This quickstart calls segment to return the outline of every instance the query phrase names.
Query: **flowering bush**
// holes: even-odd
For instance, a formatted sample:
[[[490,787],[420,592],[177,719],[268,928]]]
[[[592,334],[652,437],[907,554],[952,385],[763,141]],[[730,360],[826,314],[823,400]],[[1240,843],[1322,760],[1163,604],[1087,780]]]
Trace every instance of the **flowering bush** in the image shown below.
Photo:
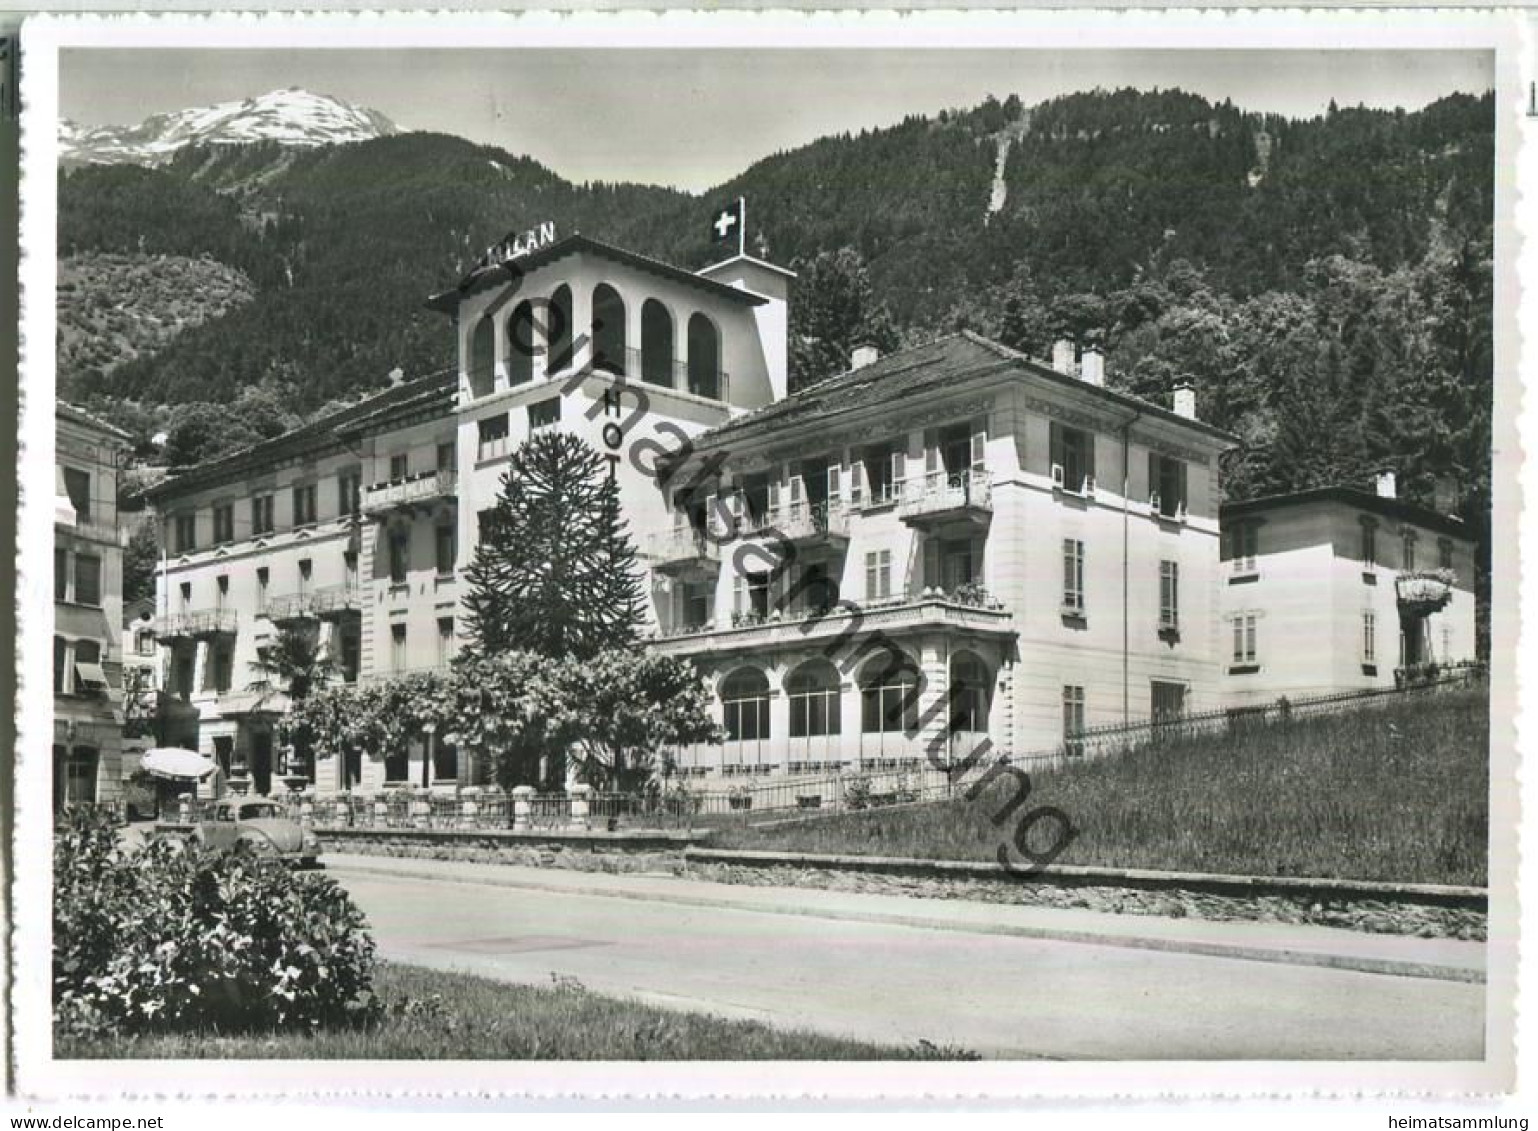
[[[158,839],[131,856],[119,848],[115,823],[102,811],[85,807],[60,818],[54,845],[53,993],[55,1034],[87,1036],[209,1027],[223,1031],[362,1023],[378,1015],[372,992],[374,946],[362,914],[335,882],[326,877],[297,875],[282,863],[239,850],[222,854],[177,840]]]

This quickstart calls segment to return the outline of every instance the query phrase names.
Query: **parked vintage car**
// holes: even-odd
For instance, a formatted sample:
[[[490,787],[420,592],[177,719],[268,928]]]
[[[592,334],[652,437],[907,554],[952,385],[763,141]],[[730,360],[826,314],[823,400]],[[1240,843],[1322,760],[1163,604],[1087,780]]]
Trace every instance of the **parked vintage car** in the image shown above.
[[[316,867],[321,851],[321,844],[315,833],[288,817],[278,802],[266,797],[227,797],[214,802],[206,814],[195,823],[191,836],[193,840],[217,849],[233,848],[237,843],[246,843],[258,854],[276,856],[303,867]]]

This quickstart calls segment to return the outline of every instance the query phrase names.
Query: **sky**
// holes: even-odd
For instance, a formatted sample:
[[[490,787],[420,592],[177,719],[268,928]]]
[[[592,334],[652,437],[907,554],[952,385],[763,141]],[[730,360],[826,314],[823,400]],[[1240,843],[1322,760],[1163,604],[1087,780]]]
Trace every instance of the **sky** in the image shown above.
[[[566,49],[74,49],[60,52],[60,112],[82,124],[133,124],[152,114],[252,96],[295,85],[383,112],[403,129],[447,132],[530,156],[569,180],[635,181],[701,191],[729,179],[760,159],[829,134],[890,125],[913,113],[927,114],[1017,94],[1027,106],[1061,94],[1101,87],[1179,88],[1247,109],[1309,118],[1330,103],[1413,110],[1455,91],[1481,93],[1493,86],[1493,55],[1485,51],[1025,50],[614,49],[577,51]]]

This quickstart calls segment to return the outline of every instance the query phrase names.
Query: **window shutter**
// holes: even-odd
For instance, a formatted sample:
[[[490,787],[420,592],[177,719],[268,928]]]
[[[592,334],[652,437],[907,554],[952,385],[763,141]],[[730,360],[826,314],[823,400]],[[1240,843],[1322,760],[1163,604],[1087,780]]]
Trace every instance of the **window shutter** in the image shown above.
[[[971,439],[971,466],[974,471],[982,471],[986,469],[986,447],[987,437],[985,421],[980,421],[974,429]]]
[[[857,506],[862,502],[864,478],[864,466],[862,460],[856,459],[851,463],[850,474],[850,500],[852,505]]]
[[[704,529],[707,535],[714,536],[719,532],[720,526],[719,518],[717,509],[719,500],[717,494],[711,493],[706,495],[705,502]]]
[[[1052,464],[1066,467],[1065,448],[1062,431],[1062,426],[1054,421],[1049,424],[1050,442],[1050,460]]]
[[[907,454],[905,450],[899,449],[893,451],[891,457],[891,490],[893,497],[897,496],[906,477],[906,462]]]
[[[941,453],[938,432],[933,429],[926,429],[923,437],[926,476],[931,478],[941,469]]]
[[[788,497],[791,516],[800,516],[805,497],[804,482],[803,477],[799,474],[793,474],[788,481]]]
[[[768,511],[771,522],[780,520],[781,484],[778,479],[772,479],[768,485]]]
[[[827,467],[827,498],[830,506],[837,506],[841,501],[841,467],[835,463]]]

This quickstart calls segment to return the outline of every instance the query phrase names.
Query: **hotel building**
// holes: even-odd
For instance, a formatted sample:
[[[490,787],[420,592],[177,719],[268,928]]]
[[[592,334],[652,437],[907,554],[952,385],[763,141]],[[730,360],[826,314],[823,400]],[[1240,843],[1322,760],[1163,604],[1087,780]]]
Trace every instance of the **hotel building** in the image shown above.
[[[1224,699],[1233,705],[1394,686],[1406,669],[1475,659],[1475,545],[1461,520],[1398,498],[1393,474],[1380,475],[1375,493],[1344,487],[1329,487],[1226,504],[1223,509],[1225,583],[1222,588]]]
[[[130,439],[125,433],[66,402],[56,405],[56,500],[55,504],[53,682],[54,704],[53,767],[54,807],[73,802],[117,802],[121,797],[122,768],[121,711],[122,678],[121,645],[123,547],[117,519],[117,477]]]
[[[1081,728],[1222,705],[1218,457],[1235,439],[1198,419],[1192,392],[1179,389],[1168,408],[1106,388],[1102,358],[1060,349],[1050,365],[966,333],[883,357],[857,350],[850,371],[792,394],[787,386],[788,271],[744,255],[693,273],[576,235],[479,268],[428,304],[451,318],[460,358],[455,373],[405,382],[338,415],[169,480],[150,491],[168,539],[160,586],[160,643],[193,745],[263,790],[288,771],[325,789],[470,780],[476,769],[430,738],[359,764],[286,765],[271,736],[282,698],[257,687],[256,651],[285,621],[314,621],[341,657],[344,678],[364,680],[447,663],[462,635],[460,580],[514,449],[538,429],[575,431],[610,459],[624,513],[645,565],[654,648],[693,660],[705,675],[728,737],[724,745],[677,751],[679,766],[705,780],[916,764],[932,740],[974,743],[985,733],[1007,755],[1052,750]]]

